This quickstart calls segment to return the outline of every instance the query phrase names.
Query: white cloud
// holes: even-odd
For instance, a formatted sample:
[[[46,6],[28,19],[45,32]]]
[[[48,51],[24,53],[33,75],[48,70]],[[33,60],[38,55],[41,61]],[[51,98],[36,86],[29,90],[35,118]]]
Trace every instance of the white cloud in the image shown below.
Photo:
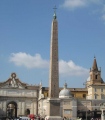
[[[48,60],[44,60],[41,56],[40,54],[35,54],[35,56],[31,56],[30,54],[25,54],[27,53],[18,52],[20,53],[12,53],[10,57],[10,62],[12,62],[17,66],[23,66],[27,68],[38,68],[42,69],[43,68],[47,68],[48,70],[49,66],[49,62]],[[77,65],[71,60],[67,62],[63,60],[60,60],[59,63],[59,73],[62,75],[67,76],[65,77],[70,76],[81,76],[89,74],[89,71],[86,69],[82,67]]]
[[[68,9],[72,9],[85,6],[87,1],[85,0],[65,0],[63,4],[64,5],[60,5],[63,7]]]
[[[66,76],[81,76],[88,75],[89,74],[89,70],[87,69],[77,65],[71,60],[67,62],[63,60],[60,60],[59,64],[60,68],[59,67],[60,73],[61,74],[62,74]]]
[[[97,7],[93,7],[93,10],[92,12],[94,13],[93,11],[95,11],[95,12],[98,11],[97,13],[101,14],[101,18],[104,22],[105,20],[105,4],[104,0],[64,0],[63,4],[61,5],[60,6],[60,7],[70,10],[74,10],[78,8],[88,7],[90,5],[98,6],[98,9]]]
[[[61,6],[61,7],[66,8],[70,10],[83,7],[88,6],[90,4],[97,4],[98,5],[103,3],[103,0],[64,0],[64,2]]]
[[[104,15],[103,13],[102,18],[105,22],[105,14]]]
[[[86,0],[89,2],[95,4],[102,4],[103,2],[103,0]]]
[[[12,62],[17,66],[23,66],[29,68],[48,68],[49,64],[50,63],[46,60],[42,59],[41,55],[39,54],[34,55],[36,56],[32,56],[29,54],[25,54],[27,53],[18,52],[20,53],[12,53],[10,57],[10,62]]]
[[[105,5],[103,5],[103,11],[105,14]]]
[[[105,22],[105,5],[103,5],[102,16],[102,20],[104,20]]]

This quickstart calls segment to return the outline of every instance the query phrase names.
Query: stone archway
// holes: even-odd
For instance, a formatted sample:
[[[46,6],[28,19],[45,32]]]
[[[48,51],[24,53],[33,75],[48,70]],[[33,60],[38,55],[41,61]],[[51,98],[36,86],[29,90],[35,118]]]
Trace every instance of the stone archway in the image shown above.
[[[26,115],[29,115],[30,113],[30,109],[26,109],[25,113],[26,111]]]
[[[17,116],[17,103],[13,101],[12,101],[8,103],[7,106],[7,117],[12,118],[14,117],[15,119]]]

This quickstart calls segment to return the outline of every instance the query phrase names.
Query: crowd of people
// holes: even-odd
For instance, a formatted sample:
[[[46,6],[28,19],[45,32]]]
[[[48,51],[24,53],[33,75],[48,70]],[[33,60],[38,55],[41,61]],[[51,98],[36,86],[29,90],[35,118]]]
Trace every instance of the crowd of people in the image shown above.
[[[85,119],[79,118],[75,119],[64,117],[63,120],[87,120]],[[101,120],[101,118],[89,118],[91,119],[86,119],[89,120]]]
[[[101,120],[101,118],[91,118],[91,120]]]

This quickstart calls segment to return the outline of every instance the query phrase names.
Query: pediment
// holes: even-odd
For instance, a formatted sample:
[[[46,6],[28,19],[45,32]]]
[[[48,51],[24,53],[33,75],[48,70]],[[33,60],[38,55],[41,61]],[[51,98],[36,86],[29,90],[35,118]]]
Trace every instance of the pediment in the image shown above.
[[[27,84],[26,83],[22,83],[16,76],[16,73],[12,73],[10,78],[4,82],[0,83],[0,88],[14,88],[15,89],[16,88],[21,89],[26,88]]]

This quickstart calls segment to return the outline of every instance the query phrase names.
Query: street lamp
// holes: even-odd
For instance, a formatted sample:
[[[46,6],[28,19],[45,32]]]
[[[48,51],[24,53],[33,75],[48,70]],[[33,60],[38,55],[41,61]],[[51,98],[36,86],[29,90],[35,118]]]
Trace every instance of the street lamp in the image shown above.
[[[105,109],[105,103],[101,103],[100,106],[100,110],[102,111],[101,116],[101,120],[104,120],[104,112],[103,112]]]
[[[86,120],[87,120],[87,100],[86,102]]]
[[[86,120],[87,120],[87,100],[85,98],[86,102]],[[84,83],[82,84],[86,86],[84,87],[87,87],[87,81]]]

